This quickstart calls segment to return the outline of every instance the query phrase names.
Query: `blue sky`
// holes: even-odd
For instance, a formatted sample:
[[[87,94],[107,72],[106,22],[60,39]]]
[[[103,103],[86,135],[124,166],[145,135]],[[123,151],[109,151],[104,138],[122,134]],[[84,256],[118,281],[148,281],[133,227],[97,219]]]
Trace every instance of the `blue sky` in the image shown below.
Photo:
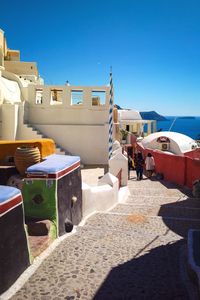
[[[109,71],[111,64],[113,69],[113,77],[115,92],[115,103],[126,108],[132,108],[142,111],[155,110],[159,113],[166,115],[200,115],[200,1],[194,0],[116,0],[98,1],[94,0],[48,1],[19,1],[11,2],[10,7],[6,1],[1,2],[1,9],[0,28],[4,30],[9,48],[21,50],[21,60],[28,61],[37,61],[40,75],[45,79],[45,84],[64,84],[67,79],[73,85],[104,85],[109,83]]]

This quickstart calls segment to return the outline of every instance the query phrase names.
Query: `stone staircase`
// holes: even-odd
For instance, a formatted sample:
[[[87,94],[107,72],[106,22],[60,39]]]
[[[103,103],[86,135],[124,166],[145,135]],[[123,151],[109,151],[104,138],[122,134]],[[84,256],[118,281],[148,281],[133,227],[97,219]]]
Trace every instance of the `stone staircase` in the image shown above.
[[[28,124],[23,124],[23,130],[21,139],[37,139],[48,138],[52,138],[47,136],[46,136],[33,126],[34,125]],[[56,150],[56,154],[65,155],[73,155],[65,149],[64,149],[54,141],[55,142]]]

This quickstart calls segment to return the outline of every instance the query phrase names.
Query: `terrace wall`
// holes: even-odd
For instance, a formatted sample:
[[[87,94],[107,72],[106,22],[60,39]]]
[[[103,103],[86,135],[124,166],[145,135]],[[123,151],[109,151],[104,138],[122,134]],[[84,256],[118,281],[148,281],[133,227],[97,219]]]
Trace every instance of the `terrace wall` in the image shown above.
[[[155,161],[156,171],[157,173],[161,173],[164,175],[164,179],[177,184],[191,188],[192,188],[193,182],[198,179],[200,179],[200,159],[183,156],[174,155],[159,151],[155,150],[147,149],[142,148],[140,144],[138,147],[143,153],[145,157],[150,152],[153,156]]]
[[[26,123],[30,124],[46,136],[55,140],[61,147],[74,155],[79,155],[84,164],[108,164],[108,130],[109,108],[109,98],[110,86],[105,86],[99,87],[94,86],[90,87],[76,86],[55,86],[29,85],[28,90],[28,101],[26,101],[26,108],[22,114]],[[74,103],[72,97],[73,93],[81,94],[80,102]],[[102,99],[95,97],[95,94],[103,94]],[[55,102],[55,91],[58,99]]]

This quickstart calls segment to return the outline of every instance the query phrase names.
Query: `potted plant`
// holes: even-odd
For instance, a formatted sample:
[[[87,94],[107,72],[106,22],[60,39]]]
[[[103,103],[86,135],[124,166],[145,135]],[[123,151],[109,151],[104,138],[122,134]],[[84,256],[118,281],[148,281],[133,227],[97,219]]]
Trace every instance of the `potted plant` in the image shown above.
[[[126,140],[128,135],[128,131],[124,129],[122,129],[120,130],[121,136],[121,142],[122,144],[126,144]]]

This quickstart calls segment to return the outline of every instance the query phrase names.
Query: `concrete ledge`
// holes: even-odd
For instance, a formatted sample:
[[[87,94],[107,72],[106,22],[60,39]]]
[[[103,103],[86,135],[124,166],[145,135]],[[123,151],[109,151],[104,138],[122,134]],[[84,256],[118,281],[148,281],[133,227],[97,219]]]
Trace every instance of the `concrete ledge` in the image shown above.
[[[106,173],[98,182],[98,186],[92,186],[92,187],[84,183],[82,183],[82,190],[83,200],[82,205],[83,219],[94,212],[101,211],[106,211],[114,205],[118,203],[118,184],[119,186],[118,179],[110,173]]]
[[[121,187],[118,192],[118,202],[121,203],[125,203],[130,195],[130,192],[128,186],[124,186],[126,187]]]

